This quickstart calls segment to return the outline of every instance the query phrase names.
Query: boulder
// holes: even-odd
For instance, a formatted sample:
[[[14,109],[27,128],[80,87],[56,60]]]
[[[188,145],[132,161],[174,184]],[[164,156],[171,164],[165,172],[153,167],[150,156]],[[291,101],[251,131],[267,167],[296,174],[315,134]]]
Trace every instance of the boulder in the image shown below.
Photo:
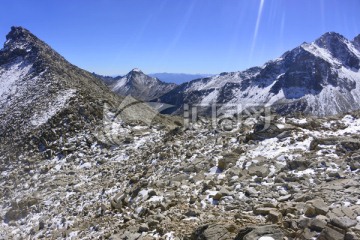
[[[249,175],[252,176],[265,177],[269,174],[270,170],[269,172],[269,167],[266,165],[260,165],[262,166],[255,165],[251,165],[248,170]]]
[[[318,219],[311,219],[311,221],[309,223],[309,227],[312,231],[321,232],[326,226],[326,222],[322,220]]]
[[[329,208],[326,203],[325,203],[323,199],[317,198],[319,199],[316,199],[306,202],[312,205],[314,207],[316,215],[323,215],[325,216],[329,210]]]
[[[223,153],[223,158],[219,159],[218,162],[218,168],[223,171],[224,170],[228,169],[230,165],[236,165],[237,160],[238,162],[239,155],[235,153],[225,153],[224,155]]]
[[[329,227],[325,227],[325,228],[321,233],[318,238],[318,240],[340,240],[344,239],[345,235],[343,232],[341,232]]]
[[[222,224],[211,224],[207,225],[204,225],[197,228],[193,233],[191,237],[191,239],[198,240],[223,240],[232,239],[231,234],[227,228]]]
[[[342,229],[347,229],[357,225],[357,221],[349,218],[347,217],[336,217],[332,219],[331,218],[331,223],[335,226],[336,226]]]
[[[235,239],[236,240],[244,240],[265,239],[271,239],[271,238],[275,240],[283,240],[284,236],[284,234],[280,228],[276,225],[265,225],[267,226],[253,227],[248,227],[241,229]]]
[[[279,223],[283,222],[282,221],[283,216],[282,215],[281,213],[277,211],[271,210],[268,215],[267,218],[268,221],[274,224]]]

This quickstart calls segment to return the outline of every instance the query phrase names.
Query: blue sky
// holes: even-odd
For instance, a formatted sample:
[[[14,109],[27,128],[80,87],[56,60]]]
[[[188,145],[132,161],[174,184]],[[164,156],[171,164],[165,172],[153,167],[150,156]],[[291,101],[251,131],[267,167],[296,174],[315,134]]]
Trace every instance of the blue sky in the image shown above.
[[[360,0],[354,0],[95,0],[31,0],[5,1],[1,2],[0,29],[1,42],[5,42],[5,36],[13,25],[25,27],[50,45],[72,63],[87,70],[108,75],[124,74],[136,67],[147,73],[162,72],[205,73],[216,73],[242,70],[254,66],[263,65],[266,61],[279,57],[282,53],[295,47],[303,42],[311,42],[327,31],[335,31],[352,40],[360,31]]]

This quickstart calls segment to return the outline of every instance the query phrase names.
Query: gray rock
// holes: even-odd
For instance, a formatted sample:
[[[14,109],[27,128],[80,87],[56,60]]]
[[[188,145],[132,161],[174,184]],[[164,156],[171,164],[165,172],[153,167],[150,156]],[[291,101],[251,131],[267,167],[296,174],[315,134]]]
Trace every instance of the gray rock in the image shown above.
[[[345,235],[345,234],[334,229],[329,227],[326,227],[321,233],[318,238],[318,240],[340,240],[344,239]]]
[[[282,196],[278,198],[279,203],[280,202],[284,202],[289,200],[293,197],[292,196],[291,194],[287,194],[289,195]]]
[[[315,208],[316,214],[317,215],[323,215],[325,216],[329,210],[329,208],[325,202],[323,201],[325,200],[319,199],[315,199],[307,202],[309,203]]]
[[[259,195],[257,191],[252,187],[248,187],[245,191],[246,195],[252,197],[257,197]]]
[[[200,213],[198,211],[194,210],[188,210],[185,214],[185,216],[190,217],[196,217],[200,215]]]
[[[357,221],[355,220],[353,220],[347,217],[337,217],[332,219],[331,218],[331,223],[336,226],[343,229],[347,229],[357,225]]]
[[[218,160],[218,168],[222,170],[224,170],[228,169],[230,165],[235,165],[239,157],[238,154],[232,153],[225,153],[224,155],[223,153],[223,158]]]
[[[149,227],[148,224],[145,223],[141,225],[138,230],[139,233],[148,232],[149,231]]]
[[[360,237],[356,235],[356,233],[350,231],[346,233],[345,236],[344,240],[358,240],[359,238]]]
[[[267,220],[272,223],[274,224],[283,222],[282,221],[283,217],[283,216],[280,212],[271,210],[268,215]]]
[[[251,165],[248,170],[250,176],[255,176],[255,175],[259,177],[266,177],[269,173],[270,172],[268,166],[264,165],[259,166],[255,165]]]
[[[207,225],[201,226],[194,231],[196,232],[193,232],[192,237],[191,239],[200,240],[224,240],[231,239],[231,236],[229,230],[222,224],[209,224],[211,225]]]
[[[265,225],[267,226],[253,227],[249,227],[241,229],[235,239],[238,240],[251,240],[258,239],[261,237],[271,237],[275,240],[283,240],[284,236],[284,234],[280,228],[276,225]]]
[[[311,219],[311,220],[309,224],[309,228],[314,231],[319,232],[321,232],[326,226],[326,222],[322,220],[318,219]]]
[[[314,206],[309,204],[307,204],[304,209],[304,215],[307,217],[315,217],[316,215],[316,210]]]
[[[267,215],[271,212],[269,211],[276,211],[276,209],[275,208],[265,207],[260,207],[258,208],[254,208],[253,213],[257,215]]]

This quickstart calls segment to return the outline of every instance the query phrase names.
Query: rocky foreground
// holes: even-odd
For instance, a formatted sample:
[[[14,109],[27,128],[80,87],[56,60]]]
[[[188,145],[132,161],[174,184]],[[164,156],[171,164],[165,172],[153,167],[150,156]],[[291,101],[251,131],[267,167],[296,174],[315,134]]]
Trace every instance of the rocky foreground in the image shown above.
[[[25,153],[16,161],[8,161],[3,155],[1,160],[0,195],[0,239],[218,239],[270,240],[287,239],[358,239],[360,235],[360,139],[360,113],[351,114],[330,118],[288,117],[272,116],[271,125],[265,131],[263,118],[249,118],[238,123],[238,129],[226,132],[210,128],[210,122],[203,120],[195,124],[193,129],[184,130],[180,127],[169,132],[159,125],[150,127],[137,124],[114,123],[111,139],[101,137],[101,131],[80,132],[74,137],[60,140],[66,142],[61,154],[48,157]]]

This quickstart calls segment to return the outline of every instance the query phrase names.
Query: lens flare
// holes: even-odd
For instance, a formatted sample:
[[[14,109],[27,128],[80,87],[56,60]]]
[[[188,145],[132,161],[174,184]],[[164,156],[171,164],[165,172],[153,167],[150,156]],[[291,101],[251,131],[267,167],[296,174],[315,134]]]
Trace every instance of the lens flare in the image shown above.
[[[256,44],[257,37],[259,29],[262,16],[263,9],[265,1],[266,0],[260,0],[260,3],[257,18],[255,29],[253,37],[251,49],[250,54],[250,61],[252,60],[253,54]]]

